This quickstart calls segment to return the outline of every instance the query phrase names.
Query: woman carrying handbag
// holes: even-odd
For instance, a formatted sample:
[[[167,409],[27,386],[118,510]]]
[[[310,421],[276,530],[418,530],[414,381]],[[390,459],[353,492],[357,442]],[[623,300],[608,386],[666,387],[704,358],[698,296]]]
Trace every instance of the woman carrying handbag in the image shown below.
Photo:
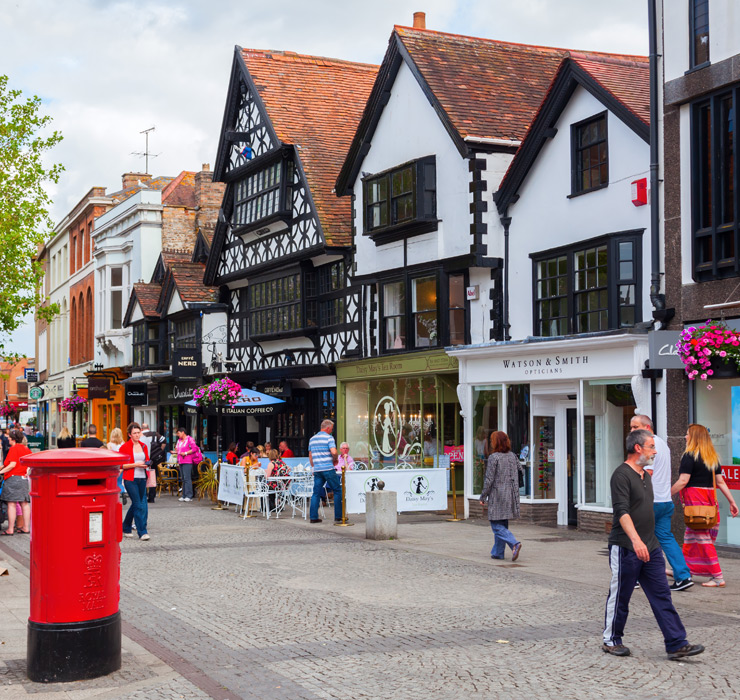
[[[710,576],[709,581],[702,583],[703,587],[726,587],[715,546],[719,522],[719,511],[716,494],[717,487],[728,500],[732,517],[738,516],[738,508],[722,475],[719,457],[712,443],[708,430],[702,425],[690,424],[686,434],[686,449],[681,460],[678,479],[672,487],[671,496],[679,493],[684,506],[684,517],[686,524],[683,548],[684,557],[692,576]]]

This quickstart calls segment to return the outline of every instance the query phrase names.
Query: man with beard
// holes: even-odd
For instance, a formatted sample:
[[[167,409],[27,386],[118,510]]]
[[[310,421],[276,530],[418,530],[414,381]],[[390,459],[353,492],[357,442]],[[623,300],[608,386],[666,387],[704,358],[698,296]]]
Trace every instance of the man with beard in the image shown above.
[[[656,537],[651,476],[644,468],[651,464],[656,453],[654,436],[648,430],[633,430],[626,438],[627,460],[615,469],[610,482],[613,513],[613,522],[609,540],[609,559],[612,576],[606,604],[602,651],[615,656],[630,656],[630,650],[621,643],[629,610],[629,601],[638,580],[645,593],[664,637],[666,651],[669,659],[676,660],[702,653],[705,647],[688,643],[685,629],[673,604],[665,572],[665,563],[662,551]]]

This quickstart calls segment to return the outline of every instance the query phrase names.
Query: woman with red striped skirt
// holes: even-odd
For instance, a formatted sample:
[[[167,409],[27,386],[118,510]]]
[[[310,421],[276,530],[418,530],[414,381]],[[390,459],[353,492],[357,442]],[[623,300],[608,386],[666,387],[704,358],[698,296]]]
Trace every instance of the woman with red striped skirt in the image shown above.
[[[684,506],[698,505],[718,507],[716,494],[718,488],[728,500],[732,517],[738,516],[738,508],[722,475],[719,457],[713,445],[707,428],[697,424],[690,424],[686,436],[686,449],[682,457],[678,479],[671,489],[671,495],[679,493]],[[718,512],[717,523],[713,529],[695,530],[686,526],[683,548],[684,557],[692,576],[709,576],[709,581],[703,583],[703,587],[725,587],[725,582],[718,559],[715,543],[718,532],[719,516]]]

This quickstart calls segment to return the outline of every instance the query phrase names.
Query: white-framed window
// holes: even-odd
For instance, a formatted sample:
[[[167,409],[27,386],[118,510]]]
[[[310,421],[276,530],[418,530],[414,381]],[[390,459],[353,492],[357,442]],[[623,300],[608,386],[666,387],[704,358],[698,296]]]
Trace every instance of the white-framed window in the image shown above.
[[[123,266],[112,266],[110,269],[109,286],[110,312],[110,328],[119,330],[122,326],[122,321],[124,312],[123,305],[124,281],[124,270]]]

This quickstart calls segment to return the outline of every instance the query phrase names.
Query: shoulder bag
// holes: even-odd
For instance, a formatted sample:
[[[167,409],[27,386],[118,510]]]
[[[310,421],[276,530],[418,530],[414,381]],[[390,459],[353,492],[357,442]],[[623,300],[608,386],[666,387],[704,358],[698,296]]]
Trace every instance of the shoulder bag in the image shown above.
[[[687,527],[694,530],[701,530],[712,529],[717,525],[718,517],[718,505],[689,505],[684,507],[684,520]],[[712,473],[714,498],[716,504],[716,477],[714,467]]]

